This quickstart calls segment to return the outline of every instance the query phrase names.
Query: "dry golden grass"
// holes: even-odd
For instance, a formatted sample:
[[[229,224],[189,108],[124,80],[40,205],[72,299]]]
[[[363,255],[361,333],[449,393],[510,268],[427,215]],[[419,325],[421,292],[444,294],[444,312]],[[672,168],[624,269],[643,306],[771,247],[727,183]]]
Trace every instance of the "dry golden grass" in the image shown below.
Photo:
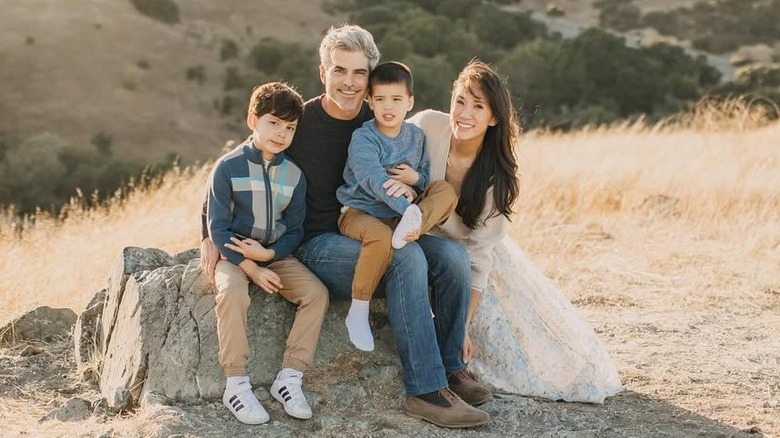
[[[725,118],[712,109],[693,118],[651,126],[639,124],[590,129],[566,134],[535,132],[525,135],[521,149],[522,194],[510,233],[585,314],[615,357],[626,388],[740,429],[756,426],[767,436],[780,436],[780,387],[770,382],[780,381],[780,317],[780,147],[780,124],[744,114]],[[9,214],[0,223],[0,324],[38,305],[71,307],[78,312],[104,284],[109,269],[123,246],[154,246],[173,253],[198,245],[199,215],[208,168],[169,173],[157,188],[133,191],[123,203],[116,200],[98,209],[84,210],[75,205],[64,220],[43,216],[19,235],[13,233]],[[13,400],[1,399],[0,417],[19,425],[36,421],[44,411],[31,412]],[[111,421],[116,433],[139,426],[133,419]],[[79,425],[95,433],[105,429],[105,424]]]
[[[104,287],[109,269],[125,246],[157,247],[173,253],[196,247],[199,243],[200,211],[205,192],[204,186],[208,168],[170,172],[160,182],[148,188],[132,191],[123,202],[117,198],[98,209],[83,209],[75,199],[62,220],[45,214],[38,216],[32,226],[28,223],[20,234],[14,231],[18,223],[8,211],[0,221],[0,250],[3,254],[0,264],[0,324],[36,306],[67,307],[80,311],[97,291]]]

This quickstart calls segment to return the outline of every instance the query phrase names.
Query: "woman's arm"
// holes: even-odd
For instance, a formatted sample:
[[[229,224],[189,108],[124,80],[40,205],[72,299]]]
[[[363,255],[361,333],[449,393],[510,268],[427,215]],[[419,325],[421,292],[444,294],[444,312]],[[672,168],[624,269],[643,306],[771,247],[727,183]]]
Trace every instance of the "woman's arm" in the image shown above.
[[[478,219],[476,228],[469,231],[465,244],[467,250],[471,259],[472,273],[472,289],[481,292],[487,285],[489,275],[493,268],[493,253],[495,246],[508,234],[509,223],[508,219],[503,215],[495,216],[485,220],[492,209],[493,204],[492,199],[492,188],[487,191],[485,205]]]
[[[462,362],[467,363],[470,361],[474,354],[469,334],[470,332],[470,325],[477,308],[478,308],[481,297],[481,292],[473,289],[471,291],[465,327],[465,332],[464,345],[462,351]]]

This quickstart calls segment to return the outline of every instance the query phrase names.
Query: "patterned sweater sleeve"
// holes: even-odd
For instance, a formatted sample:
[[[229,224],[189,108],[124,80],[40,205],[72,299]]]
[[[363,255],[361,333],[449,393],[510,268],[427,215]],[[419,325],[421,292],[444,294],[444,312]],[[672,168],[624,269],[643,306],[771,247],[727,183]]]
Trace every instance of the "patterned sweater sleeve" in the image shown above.
[[[466,240],[465,245],[471,259],[472,281],[472,289],[481,293],[486,286],[487,286],[489,275],[493,268],[493,252],[497,243],[501,241],[508,232],[509,222],[507,218],[502,215],[494,216],[483,222],[492,209],[493,203],[492,199],[493,193],[492,188],[487,193],[486,204],[478,220],[476,229],[470,231]]]
[[[207,202],[208,230],[211,238],[220,253],[232,263],[238,265],[245,259],[243,255],[227,248],[224,245],[229,242],[233,234],[231,230],[232,211],[231,206],[231,197],[232,189],[228,172],[227,167],[223,161],[219,161],[212,172],[209,187]]]

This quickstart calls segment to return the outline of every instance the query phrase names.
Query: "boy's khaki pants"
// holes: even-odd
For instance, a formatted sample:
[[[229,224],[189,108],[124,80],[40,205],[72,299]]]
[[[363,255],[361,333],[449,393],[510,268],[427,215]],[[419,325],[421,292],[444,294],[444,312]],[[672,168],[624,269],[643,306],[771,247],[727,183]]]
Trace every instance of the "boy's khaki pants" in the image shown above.
[[[282,367],[304,371],[312,363],[320,334],[320,330],[329,301],[327,288],[316,276],[294,257],[288,256],[267,266],[280,277],[283,287],[278,293],[297,307],[295,318],[287,340]],[[216,267],[215,279],[218,292],[216,296],[216,312],[219,349],[219,362],[227,377],[247,375],[246,366],[249,354],[249,348],[247,336],[247,312],[250,304],[249,289],[249,279],[239,267],[226,260],[220,260]]]
[[[393,232],[400,219],[399,217],[379,219],[361,210],[353,208],[349,208],[340,215],[338,223],[341,234],[362,242],[361,247],[355,268],[355,272],[352,285],[352,298],[365,301],[370,300],[379,282],[389,266],[393,253],[391,244]],[[425,191],[414,200],[422,212],[422,224],[420,234],[422,235],[438,224],[444,222],[452,213],[457,205],[458,199],[452,186],[444,181],[434,181]]]

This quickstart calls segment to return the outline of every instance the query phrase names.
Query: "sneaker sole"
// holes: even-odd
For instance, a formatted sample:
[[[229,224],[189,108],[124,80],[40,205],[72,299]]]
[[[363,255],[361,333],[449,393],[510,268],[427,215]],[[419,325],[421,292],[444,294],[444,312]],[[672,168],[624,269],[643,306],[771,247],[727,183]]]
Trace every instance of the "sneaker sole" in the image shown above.
[[[410,417],[426,421],[433,424],[441,427],[450,428],[467,428],[474,427],[486,424],[491,420],[489,418],[483,421],[467,423],[459,424],[447,424],[433,420],[422,415],[410,412],[405,410],[405,414]]]
[[[241,420],[233,410],[231,406],[224,400],[223,399],[223,404],[231,413],[237,421],[238,421],[243,424],[252,425],[257,425],[264,424],[270,421],[270,416],[267,416],[267,418],[261,419],[257,421],[245,421]]]

